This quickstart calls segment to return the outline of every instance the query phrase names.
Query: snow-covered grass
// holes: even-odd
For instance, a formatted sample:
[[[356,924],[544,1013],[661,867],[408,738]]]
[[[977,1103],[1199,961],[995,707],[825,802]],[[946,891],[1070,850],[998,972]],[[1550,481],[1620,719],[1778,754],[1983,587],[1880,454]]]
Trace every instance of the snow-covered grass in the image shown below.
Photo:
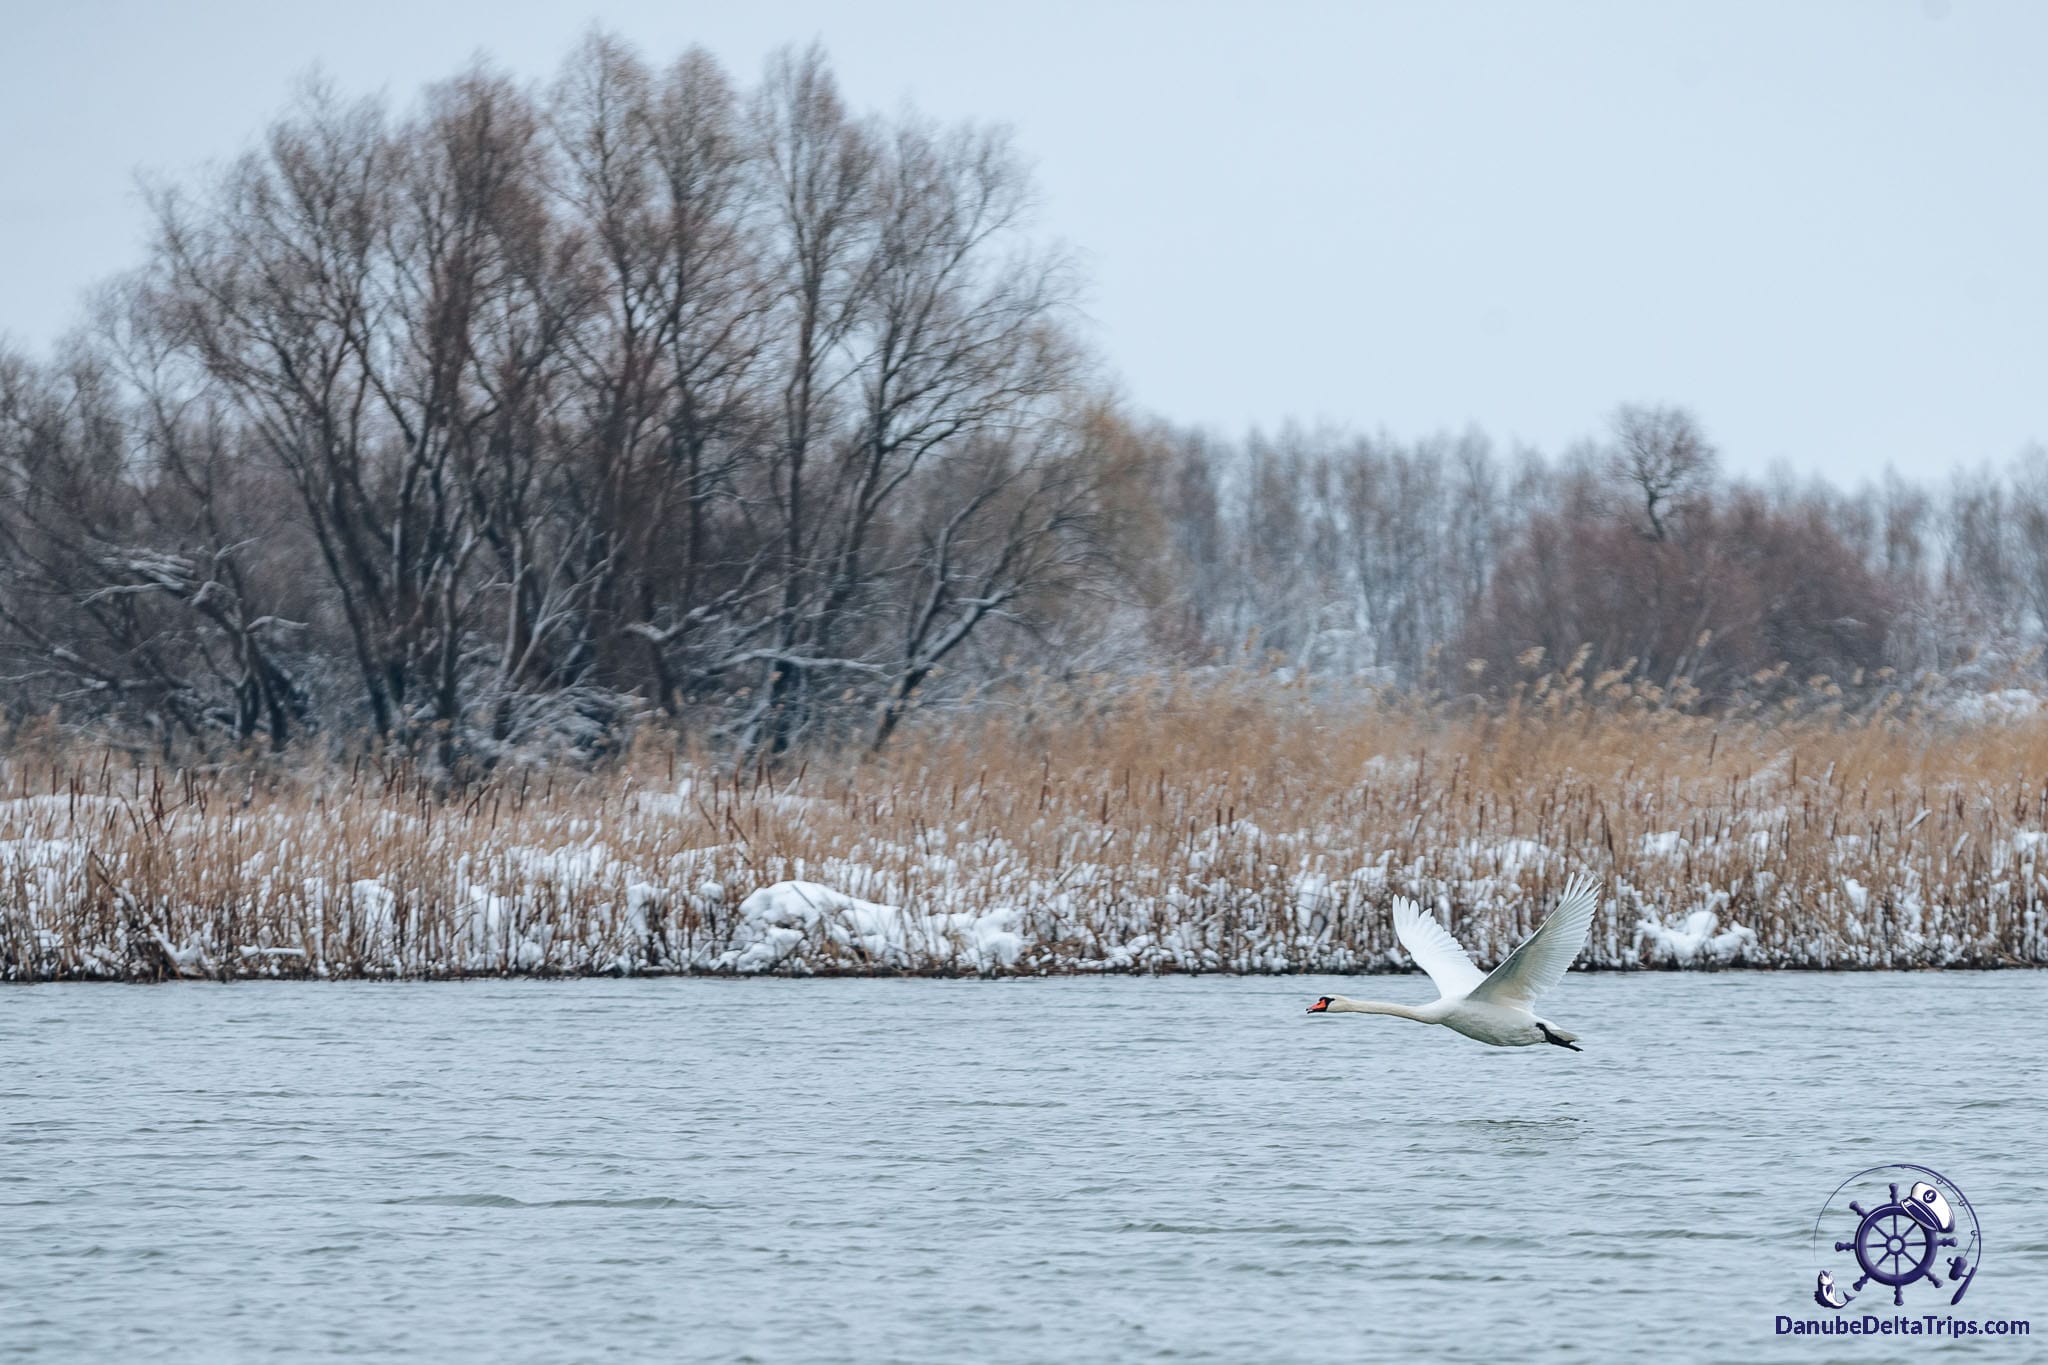
[[[1441,708],[1336,706],[1286,684],[1253,691],[1162,684],[1089,707],[977,712],[879,757],[742,772],[646,752],[599,773],[516,773],[451,793],[409,768],[163,770],[96,755],[13,754],[0,772],[0,979],[698,972],[1345,972],[1401,968],[1387,905],[1402,892],[1434,904],[1484,964],[1509,952],[1573,871],[1591,870],[1608,888],[1582,963],[1597,968],[2034,966],[2048,960],[2048,711],[2007,708],[1994,717],[1726,720],[1570,700],[1472,717]]]

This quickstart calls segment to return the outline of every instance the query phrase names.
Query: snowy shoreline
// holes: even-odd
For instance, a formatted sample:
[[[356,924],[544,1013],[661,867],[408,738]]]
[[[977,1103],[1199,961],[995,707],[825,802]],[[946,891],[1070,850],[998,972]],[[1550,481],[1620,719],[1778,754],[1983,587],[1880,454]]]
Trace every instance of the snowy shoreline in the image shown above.
[[[1495,799],[1425,782],[1420,760],[1372,759],[1352,782],[1232,809],[1232,790],[1217,782],[1136,792],[1115,772],[994,787],[897,777],[879,791],[835,778],[780,787],[684,774],[652,787],[618,780],[538,793],[510,786],[458,803],[383,782],[285,785],[267,793],[114,785],[0,799],[0,981],[646,975],[1366,974],[1410,969],[1392,934],[1393,897],[1419,898],[1489,967],[1533,930],[1568,877],[1588,872],[1604,890],[1579,967],[1594,970],[1903,970],[2048,966],[2048,794],[2034,784],[1924,783],[1868,799],[1824,769],[1803,779],[1789,760],[1706,781],[1591,780],[1565,771]]]
[[[602,849],[587,846],[546,856],[525,848],[516,862],[548,864],[545,891],[510,897],[470,882],[456,905],[436,908],[370,877],[335,886],[309,878],[298,889],[297,936],[263,932],[239,942],[230,915],[152,913],[134,894],[108,884],[119,911],[96,942],[37,926],[22,934],[18,904],[0,919],[0,981],[223,979],[458,979],[511,976],[999,976],[1167,974],[1362,975],[1413,971],[1390,937],[1372,932],[1381,897],[1417,893],[1473,941],[1481,965],[1494,963],[1548,908],[1491,878],[1431,885],[1368,865],[1339,887],[1317,878],[1297,879],[1277,932],[1246,921],[1247,897],[1181,905],[1179,922],[1126,918],[1122,933],[1100,933],[1108,909],[1072,901],[1056,907],[922,910],[854,896],[819,881],[788,879],[763,886],[731,905],[723,884],[707,879],[684,893],[618,873]],[[1625,879],[1611,881],[1579,970],[1929,970],[2041,966],[2048,956],[2033,907],[2023,914],[2033,959],[1943,930],[1944,912],[1915,906],[1912,925],[1847,919],[1848,934],[1787,932],[1782,913],[1770,943],[1731,913],[1727,892],[1709,893],[1699,907],[1666,919],[1652,913]],[[73,844],[0,840],[0,884],[57,892],[97,860]],[[564,924],[541,909],[545,901],[583,891],[585,912]],[[1846,898],[1865,916],[1870,912],[1868,891],[1851,878]],[[586,893],[607,884],[619,895],[593,902]],[[1334,932],[1363,930],[1364,948]],[[2029,862],[2026,880],[2048,883]]]

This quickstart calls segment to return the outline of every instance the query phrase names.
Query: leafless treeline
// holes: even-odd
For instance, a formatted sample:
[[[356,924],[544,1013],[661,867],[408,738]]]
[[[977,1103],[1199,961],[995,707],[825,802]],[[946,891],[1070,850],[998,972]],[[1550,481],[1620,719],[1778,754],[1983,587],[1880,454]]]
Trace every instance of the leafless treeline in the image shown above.
[[[1935,491],[1891,476],[1850,494],[1823,484],[1756,487],[1721,478],[1715,452],[1693,417],[1681,408],[1622,406],[1604,437],[1551,460],[1526,452],[1502,460],[1479,433],[1408,444],[1296,433],[1229,446],[1191,436],[1172,441],[1163,493],[1170,580],[1153,618],[1162,641],[1193,655],[1250,648],[1301,669],[1370,676],[1393,685],[1493,694],[1577,659],[1588,679],[1613,669],[1686,703],[1711,706],[1825,684],[1854,690],[1935,672],[1993,683],[2028,665],[2048,622],[2048,452],[2028,451],[2006,473],[1982,467]]]
[[[1893,480],[1865,493],[1730,488],[1691,417],[1675,409],[1623,409],[1608,442],[1554,460],[1497,458],[1479,436],[1414,444],[1294,437],[1236,445],[1144,428],[1118,412],[1074,331],[1072,270],[1029,234],[1030,180],[1000,132],[851,114],[817,52],[785,53],[747,90],[698,51],[661,70],[597,35],[540,91],[479,68],[431,89],[409,114],[314,89],[248,154],[199,187],[155,192],[156,234],[144,266],[106,291],[92,324],[47,364],[0,352],[0,700],[11,724],[49,713],[200,746],[368,737],[455,765],[487,763],[521,743],[609,746],[635,712],[661,710],[710,743],[758,753],[819,735],[884,742],[921,696],[959,696],[1029,669],[1145,668],[1277,651],[1297,666],[1413,686],[1497,688],[1536,649],[1726,697],[1782,663],[1791,676],[1952,667],[1970,651],[2038,636],[2048,597],[2048,460],[1932,493]]]
[[[409,118],[315,90],[251,152],[198,192],[162,191],[149,263],[110,294],[95,333],[52,368],[8,359],[0,383],[5,573],[0,602],[16,663],[10,701],[58,700],[178,732],[290,742],[312,723],[345,724],[453,759],[544,733],[601,738],[633,699],[678,713],[711,696],[743,744],[780,748],[846,700],[884,737],[920,684],[993,623],[1030,625],[1088,577],[1104,422],[1068,318],[1071,272],[1024,233],[1029,181],[1002,133],[850,115],[819,53],[786,53],[746,92],[700,51],[658,71],[610,39],[592,37],[542,93],[479,69],[432,89]]]

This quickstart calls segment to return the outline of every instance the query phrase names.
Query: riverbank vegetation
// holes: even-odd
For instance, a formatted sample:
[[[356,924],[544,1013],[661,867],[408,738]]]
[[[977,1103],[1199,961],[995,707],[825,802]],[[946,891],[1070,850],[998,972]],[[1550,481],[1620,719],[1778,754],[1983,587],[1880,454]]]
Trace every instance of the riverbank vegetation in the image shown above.
[[[1311,680],[1215,674],[1030,690],[909,734],[891,750],[786,767],[718,762],[649,744],[596,769],[505,770],[452,789],[410,758],[305,767],[268,759],[174,770],[106,752],[18,747],[0,770],[0,975],[9,980],[197,976],[435,977],[509,973],[1366,971],[1402,968],[1387,907],[1397,892],[1433,903],[1483,964],[1497,960],[1537,923],[1570,873],[1591,870],[1607,890],[1584,966],[1876,968],[2036,965],[2048,960],[2048,717],[2017,693],[2000,712],[1899,695],[1856,715],[1822,692],[1804,713],[1710,718],[1663,709],[1655,685],[1585,672],[1567,664],[1530,675],[1499,711],[1323,691]]]
[[[1002,129],[859,111],[817,50],[779,52],[750,84],[698,49],[663,64],[595,32],[541,83],[478,63],[402,103],[312,85],[239,159],[149,193],[156,226],[141,259],[48,356],[0,349],[0,978],[651,972],[1354,971],[1399,966],[1386,909],[1397,892],[1430,899],[1487,961],[1529,930],[1575,870],[1607,885],[1588,965],[1896,967],[2038,963],[2048,752],[2048,455],[1997,451],[1938,489],[1887,476],[1856,489],[1729,477],[1702,421],[1675,403],[1621,404],[1566,451],[1497,450],[1481,432],[1412,439],[1293,429],[1229,439],[1151,419],[1092,352],[1074,255],[1036,231],[1028,163]]]

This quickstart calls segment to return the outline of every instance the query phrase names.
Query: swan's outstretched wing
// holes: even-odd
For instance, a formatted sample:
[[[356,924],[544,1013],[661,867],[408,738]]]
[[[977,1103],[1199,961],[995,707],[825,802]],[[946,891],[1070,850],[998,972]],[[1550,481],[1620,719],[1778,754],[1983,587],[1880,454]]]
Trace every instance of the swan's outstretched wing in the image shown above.
[[[1394,921],[1397,937],[1410,956],[1431,978],[1445,999],[1465,996],[1485,979],[1465,951],[1433,915],[1423,912],[1416,902],[1406,897],[1396,897],[1393,904]]]
[[[1599,884],[1582,874],[1568,883],[1559,901],[1544,923],[1470,993],[1472,1000],[1524,1007],[1557,986],[1584,945],[1599,899]]]

